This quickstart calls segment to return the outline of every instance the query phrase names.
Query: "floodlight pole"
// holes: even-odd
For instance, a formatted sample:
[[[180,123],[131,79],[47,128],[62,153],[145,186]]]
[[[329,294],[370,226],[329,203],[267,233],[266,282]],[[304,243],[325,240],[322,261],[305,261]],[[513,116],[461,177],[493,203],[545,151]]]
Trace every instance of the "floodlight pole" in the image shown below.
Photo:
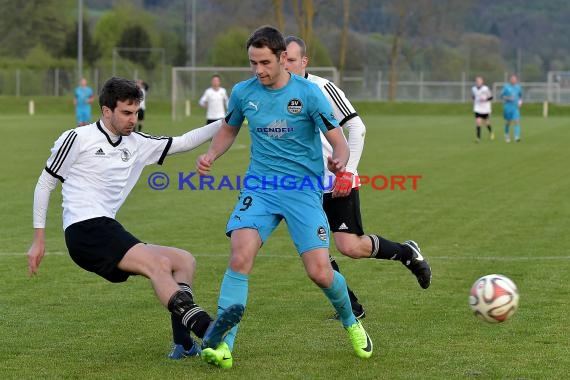
[[[188,0],[186,2],[185,16],[186,36],[186,47],[187,51],[186,58],[186,66],[196,67],[196,0],[191,0],[191,6]],[[196,85],[195,74],[196,73],[192,72],[192,95],[193,97],[196,91]],[[190,52],[190,57],[187,56]],[[192,24],[189,26],[188,24]]]
[[[77,46],[77,54],[78,76],[80,80],[83,76],[83,16],[83,0],[78,0],[78,23]]]

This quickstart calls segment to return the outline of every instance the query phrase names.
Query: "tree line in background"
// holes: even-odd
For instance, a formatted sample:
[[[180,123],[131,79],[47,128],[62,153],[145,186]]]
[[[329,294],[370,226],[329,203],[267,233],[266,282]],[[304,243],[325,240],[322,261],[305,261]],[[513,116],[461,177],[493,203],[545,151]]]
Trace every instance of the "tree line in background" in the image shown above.
[[[312,66],[336,66],[341,72],[369,70],[380,70],[386,73],[390,83],[390,91],[395,91],[395,83],[409,72],[429,72],[429,80],[457,80],[462,72],[471,76],[481,72],[495,80],[501,80],[506,71],[518,72],[524,81],[544,81],[548,70],[570,69],[570,49],[563,39],[570,31],[570,4],[565,0],[538,2],[531,0],[504,1],[500,0],[243,0],[196,0],[196,14],[192,15],[192,0],[84,0],[84,63],[91,68],[111,64],[114,48],[121,47],[120,57],[151,71],[164,60],[168,66],[183,66],[191,63],[190,30],[196,30],[195,61],[198,66],[248,66],[244,47],[245,41],[253,29],[263,24],[274,24],[286,34],[298,34],[307,41]],[[0,68],[20,67],[35,68],[75,68],[77,52],[77,0],[0,0]],[[155,52],[160,49],[164,56]]]

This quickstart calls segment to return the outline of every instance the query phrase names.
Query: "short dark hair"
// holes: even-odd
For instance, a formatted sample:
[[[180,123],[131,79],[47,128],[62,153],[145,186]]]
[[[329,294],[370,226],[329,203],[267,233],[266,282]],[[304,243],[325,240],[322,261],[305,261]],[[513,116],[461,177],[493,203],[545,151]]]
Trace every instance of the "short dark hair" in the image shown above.
[[[306,56],[306,44],[304,40],[298,37],[290,35],[285,38],[286,46],[293,42],[298,44],[300,47],[300,52],[302,56]]]
[[[143,100],[144,96],[136,82],[125,78],[113,77],[106,81],[101,90],[99,97],[99,102],[101,109],[104,105],[114,111],[118,101],[125,101],[139,103]]]
[[[256,29],[248,39],[246,43],[246,50],[251,46],[258,48],[268,47],[272,52],[274,54],[279,58],[282,52],[286,51],[286,45],[285,40],[283,36],[279,30],[271,26],[267,25]]]

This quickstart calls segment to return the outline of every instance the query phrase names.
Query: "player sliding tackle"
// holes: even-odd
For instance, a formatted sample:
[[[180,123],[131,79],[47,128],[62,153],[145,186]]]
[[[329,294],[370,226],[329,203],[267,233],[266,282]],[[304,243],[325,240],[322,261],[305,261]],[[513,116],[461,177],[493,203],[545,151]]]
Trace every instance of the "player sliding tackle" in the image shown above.
[[[220,127],[219,121],[191,131],[179,137],[159,137],[133,132],[137,122],[137,113],[143,94],[135,82],[120,78],[110,78],[103,87],[99,99],[102,115],[101,119],[95,123],[64,132],[56,142],[46,165],[39,178],[34,195],[33,224],[35,229],[33,243],[28,252],[28,267],[31,275],[36,274],[45,252],[45,226],[50,194],[61,180],[63,199],[63,224],[66,244],[71,257],[77,265],[114,283],[124,282],[132,275],[142,275],[149,279],[160,302],[170,311],[175,345],[169,357],[176,359],[199,353],[199,346],[195,345],[188,332],[202,338],[204,347],[218,346],[229,330],[240,322],[245,307],[240,304],[229,305],[213,322],[209,315],[195,303],[191,288],[195,270],[195,259],[191,254],[181,249],[144,243],[128,232],[114,217],[137,181],[144,167],[155,163],[162,164],[167,155],[189,151],[209,140]]]

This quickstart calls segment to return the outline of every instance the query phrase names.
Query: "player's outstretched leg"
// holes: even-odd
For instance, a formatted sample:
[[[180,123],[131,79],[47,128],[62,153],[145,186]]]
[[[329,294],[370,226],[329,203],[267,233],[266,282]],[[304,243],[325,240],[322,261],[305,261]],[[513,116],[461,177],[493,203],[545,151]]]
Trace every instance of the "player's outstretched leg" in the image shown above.
[[[224,337],[228,334],[228,332],[240,322],[245,310],[244,306],[240,304],[234,304],[225,309],[211,324],[203,337],[202,346],[201,358],[206,362],[224,369],[232,368],[233,360],[230,349],[227,343],[223,342]]]
[[[360,321],[357,320],[354,324],[345,328],[349,336],[352,345],[355,352],[358,357],[366,359],[371,357],[373,352],[373,345],[372,341],[365,330]]]
[[[413,254],[411,258],[403,263],[416,277],[418,282],[423,289],[426,289],[430,286],[432,274],[431,269],[427,261],[423,257],[420,249],[418,245],[415,241],[411,240],[407,240],[402,244],[409,247]]]
[[[235,304],[226,308],[209,326],[204,335],[202,342],[202,349],[211,348],[217,348],[222,342],[224,338],[230,330],[240,322],[245,310],[244,306],[240,304]]]

